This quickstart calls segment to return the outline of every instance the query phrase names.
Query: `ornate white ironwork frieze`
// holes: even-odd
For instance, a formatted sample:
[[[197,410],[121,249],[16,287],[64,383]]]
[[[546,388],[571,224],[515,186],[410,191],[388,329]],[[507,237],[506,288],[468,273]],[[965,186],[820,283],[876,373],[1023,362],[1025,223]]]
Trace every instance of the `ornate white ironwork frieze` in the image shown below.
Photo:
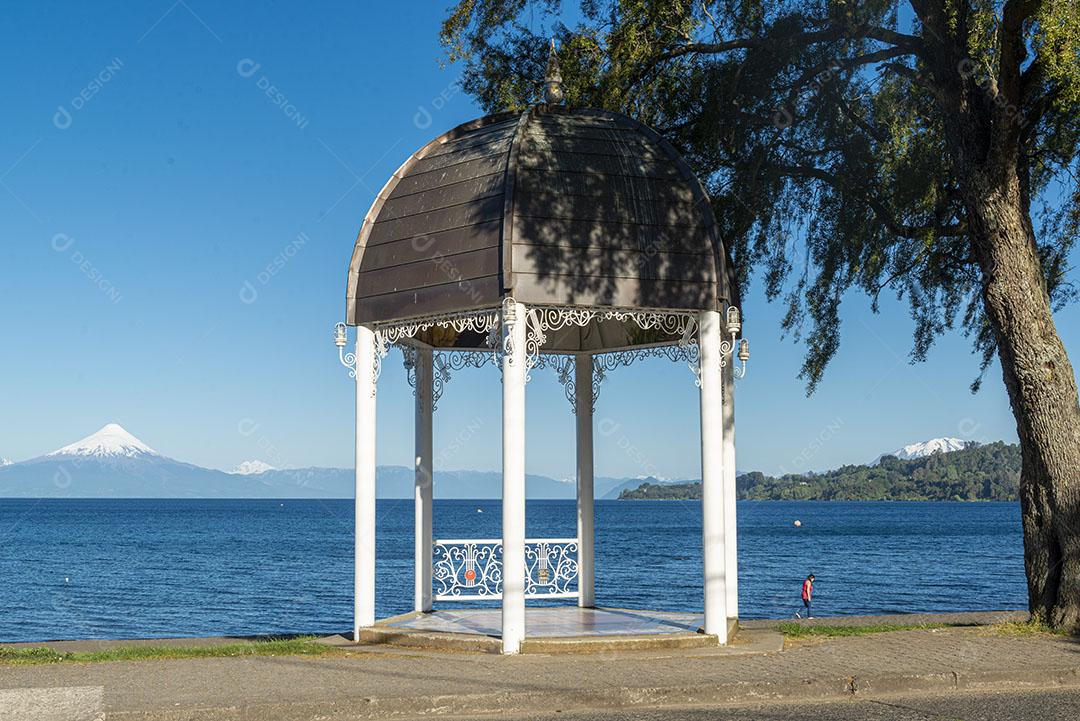
[[[562,354],[549,354],[538,357],[536,368],[541,369],[551,368],[555,371],[559,382],[564,388],[565,395],[570,405],[572,412],[576,413],[576,360],[574,355]],[[597,387],[594,384],[594,395]]]
[[[453,372],[469,367],[482,367],[492,362],[492,354],[484,351],[466,351],[449,350],[433,352],[432,373],[432,411],[437,410],[438,403]],[[403,363],[406,373],[407,380],[415,395],[417,391],[416,378],[416,370],[419,354],[417,349],[410,346],[402,345]]]
[[[437,408],[437,404],[451,378],[453,373],[468,367],[479,368],[494,362],[493,354],[485,351],[467,351],[449,350],[435,353],[433,363],[434,367],[433,386],[433,410]]]
[[[591,400],[592,404],[591,411],[595,411],[595,405],[598,400],[601,387],[607,373],[621,366],[629,366],[635,361],[650,358],[665,358],[674,362],[686,362],[698,379],[697,362],[697,343],[689,343],[685,345],[654,346],[642,348],[592,354]],[[539,356],[536,367],[540,369],[550,368],[555,371],[559,382],[564,388],[564,392],[573,413],[577,413],[576,392],[576,364],[574,354],[548,354]]]
[[[649,358],[664,358],[674,362],[685,362],[695,377],[696,384],[700,385],[700,376],[698,346],[694,339],[688,339],[684,336],[677,345],[653,346],[644,348],[623,350],[596,354],[593,358],[594,392],[594,400],[598,398],[600,386],[607,373],[621,366],[628,366],[637,361]],[[693,332],[694,327],[690,327],[688,331]]]
[[[527,326],[527,333],[533,335],[526,347],[539,350],[547,340],[546,334],[572,326],[584,327],[595,321],[614,320],[620,322],[632,321],[642,330],[655,330],[678,338],[678,347],[696,378],[696,383],[700,384],[696,333],[697,327],[696,312],[688,310],[658,310],[607,308],[592,308],[549,306],[538,306],[530,309],[530,315],[535,314],[535,321]],[[594,378],[594,404],[599,392],[599,382],[604,377],[601,372],[599,379]],[[650,349],[619,350],[616,354],[636,353]],[[626,364],[640,356],[622,356],[627,359]],[[672,346],[659,346],[664,349]]]
[[[436,601],[497,600],[503,596],[503,547],[500,539],[482,539],[478,540],[438,540],[433,543],[433,596]],[[527,539],[525,550],[525,595],[531,597],[556,598],[574,598],[578,596],[578,539]]]
[[[420,333],[437,326],[451,329],[458,333],[469,331],[486,334],[499,325],[499,314],[497,309],[477,310],[419,317],[402,321],[395,321],[376,324],[374,329],[381,342],[386,346],[400,343],[405,340],[414,338]]]
[[[406,340],[415,338],[418,334],[437,326],[451,329],[458,333],[472,331],[490,337],[499,327],[499,312],[494,308],[481,310],[426,316],[400,321],[389,322],[376,324],[373,328],[375,335],[374,379],[377,380],[381,372],[382,359],[388,355],[391,346],[396,345],[406,348]],[[415,359],[412,360],[410,383],[415,387]],[[445,378],[439,384],[439,396],[445,381]],[[409,361],[406,359],[406,371],[410,371]]]
[[[408,346],[402,346],[401,348],[403,359],[403,365],[405,369],[407,382],[413,389],[415,395],[417,391],[417,368],[419,352],[416,349]]]
[[[516,318],[518,305],[512,297],[506,297],[500,307],[423,317],[374,325],[375,344],[373,380],[379,377],[383,360],[393,345],[401,346],[405,353],[404,361],[410,384],[415,388],[415,354],[407,343],[423,332],[437,326],[460,332],[471,331],[485,336],[490,351],[448,349],[435,352],[433,360],[433,400],[436,405],[453,372],[467,366],[480,367],[489,362],[499,365],[500,356],[513,358],[513,326],[520,321],[525,324],[525,381],[531,380],[530,370],[539,367],[553,367],[558,374],[571,407],[575,411],[573,356],[564,354],[541,355],[549,333],[573,326],[584,327],[594,322],[607,321],[632,322],[643,330],[654,330],[676,339],[672,344],[594,354],[593,403],[598,399],[600,384],[609,370],[645,357],[666,357],[674,361],[685,361],[695,376],[696,385],[700,383],[697,312],[689,310],[655,310],[594,307],[526,306],[523,318]],[[729,338],[721,343],[721,367],[726,365],[728,356],[736,356],[743,361],[741,368],[734,369],[736,379],[746,374],[746,360],[749,355],[747,341],[736,342],[739,324],[738,309],[728,308],[726,319]],[[334,337],[339,346],[341,362],[351,369],[350,375],[356,377],[356,355],[344,352],[343,323]]]

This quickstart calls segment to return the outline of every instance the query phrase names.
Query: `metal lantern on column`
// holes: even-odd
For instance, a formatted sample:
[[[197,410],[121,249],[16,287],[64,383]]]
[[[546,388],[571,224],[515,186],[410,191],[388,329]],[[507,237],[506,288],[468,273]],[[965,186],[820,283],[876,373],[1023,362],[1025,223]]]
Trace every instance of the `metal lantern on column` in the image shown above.
[[[346,349],[348,343],[347,330],[347,325],[341,321],[334,325],[334,342],[338,349],[339,353],[339,361],[350,371],[349,376],[355,378],[356,373],[356,356],[354,352],[347,352]]]
[[[735,306],[728,306],[726,313],[726,329],[728,334],[733,337],[738,335],[741,330],[741,319],[739,309]]]
[[[721,365],[726,365],[729,359],[737,358],[742,363],[741,367],[732,369],[735,377],[740,379],[746,376],[747,368],[747,363],[749,359],[749,344],[747,339],[737,340],[742,327],[740,310],[734,305],[727,307],[725,314],[725,330],[729,338],[721,343]]]

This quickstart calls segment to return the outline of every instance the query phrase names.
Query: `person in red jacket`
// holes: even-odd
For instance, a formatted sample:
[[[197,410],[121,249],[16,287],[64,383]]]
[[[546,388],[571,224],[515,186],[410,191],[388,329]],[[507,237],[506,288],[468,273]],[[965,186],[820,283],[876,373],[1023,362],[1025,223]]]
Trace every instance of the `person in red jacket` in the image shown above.
[[[812,618],[811,611],[811,607],[813,591],[813,586],[815,579],[815,575],[811,574],[807,576],[802,585],[801,595],[805,608],[806,618]]]

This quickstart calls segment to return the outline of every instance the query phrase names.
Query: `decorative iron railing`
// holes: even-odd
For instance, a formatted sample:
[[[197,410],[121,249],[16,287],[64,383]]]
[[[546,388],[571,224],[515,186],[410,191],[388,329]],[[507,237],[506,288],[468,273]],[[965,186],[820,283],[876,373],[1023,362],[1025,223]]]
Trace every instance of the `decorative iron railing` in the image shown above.
[[[433,544],[433,593],[435,601],[501,600],[503,588],[503,552],[501,539],[461,540],[436,540]],[[525,596],[530,597],[555,598],[578,598],[578,539],[566,539],[527,539],[525,550]]]

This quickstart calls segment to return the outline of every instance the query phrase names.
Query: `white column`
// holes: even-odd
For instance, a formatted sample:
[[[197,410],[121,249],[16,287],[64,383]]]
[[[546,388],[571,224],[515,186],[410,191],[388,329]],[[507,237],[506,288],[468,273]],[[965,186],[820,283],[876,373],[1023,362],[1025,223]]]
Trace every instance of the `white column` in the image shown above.
[[[503,404],[503,460],[502,518],[503,568],[502,623],[502,649],[504,654],[517,654],[525,634],[525,608],[524,597],[525,575],[525,400],[526,352],[526,308],[522,303],[510,302],[503,305],[502,315],[505,351],[502,362]]]
[[[416,394],[415,423],[414,551],[415,566],[414,583],[414,609],[419,612],[428,612],[432,610],[432,579],[433,501],[432,467],[433,447],[433,354],[432,348],[419,348],[417,352],[415,372]]]
[[[723,372],[723,445],[725,534],[726,572],[727,591],[726,611],[729,617],[738,619],[739,615],[738,584],[737,525],[736,501],[737,497],[736,478],[734,393],[734,358],[729,358]]]
[[[699,315],[699,342],[703,536],[704,578],[704,633],[717,635],[721,644],[727,643],[727,598],[725,568],[725,510],[724,483],[721,357],[721,315],[715,311],[702,311]]]
[[[577,466],[577,535],[579,547],[578,565],[579,573],[579,607],[595,607],[594,527],[593,424],[593,393],[592,389],[593,361],[591,354],[581,353],[576,356],[575,377],[576,444]]]
[[[354,598],[354,640],[358,640],[360,628],[373,626],[375,621],[375,589],[376,457],[376,417],[375,336],[373,330],[359,325],[357,331],[355,376],[356,380],[355,497]]]

